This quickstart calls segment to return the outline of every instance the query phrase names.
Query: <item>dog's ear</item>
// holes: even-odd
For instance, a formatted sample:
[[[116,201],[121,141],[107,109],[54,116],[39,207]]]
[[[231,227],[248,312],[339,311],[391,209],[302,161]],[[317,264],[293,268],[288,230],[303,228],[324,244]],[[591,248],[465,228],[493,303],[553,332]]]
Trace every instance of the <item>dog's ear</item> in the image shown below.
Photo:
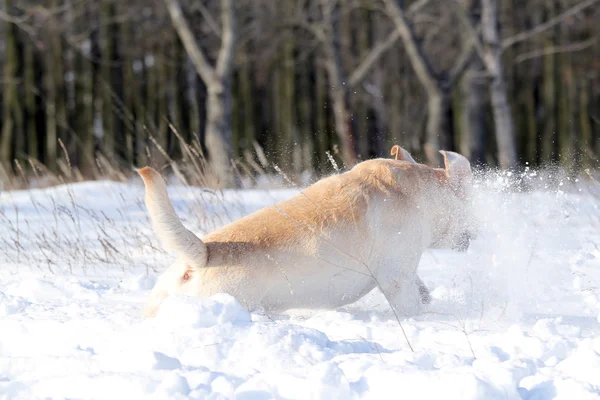
[[[450,151],[445,151],[441,150],[440,152],[444,158],[445,170],[449,183],[456,189],[464,189],[469,187],[472,182],[472,172],[469,160],[460,154]]]
[[[399,160],[406,161],[412,163],[416,163],[416,162],[408,152],[404,149],[398,145],[394,145],[391,149],[391,156],[395,156],[395,160]]]

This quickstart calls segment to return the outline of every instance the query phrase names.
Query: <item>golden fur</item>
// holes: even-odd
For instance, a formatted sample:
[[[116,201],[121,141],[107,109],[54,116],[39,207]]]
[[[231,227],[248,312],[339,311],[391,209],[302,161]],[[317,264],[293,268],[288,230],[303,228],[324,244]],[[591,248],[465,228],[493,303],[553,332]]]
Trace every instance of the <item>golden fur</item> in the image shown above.
[[[181,258],[159,280],[149,303],[148,314],[152,316],[167,294],[178,293],[207,296],[223,291],[233,295],[250,308],[260,306],[274,311],[297,307],[330,308],[356,300],[374,287],[375,277],[393,292],[393,305],[401,311],[407,292],[418,297],[416,269],[420,255],[427,245],[453,246],[466,228],[451,216],[463,212],[461,202],[456,195],[454,175],[467,174],[462,156],[452,153],[444,154],[447,169],[435,169],[416,163],[404,149],[398,147],[395,159],[379,159],[362,162],[347,172],[322,179],[289,200],[267,207],[208,234],[201,240],[184,228],[170,205],[164,182],[158,173],[149,167],[138,170],[146,186],[146,200],[155,231],[166,247],[171,249]],[[453,164],[460,166],[460,171],[453,169]]]

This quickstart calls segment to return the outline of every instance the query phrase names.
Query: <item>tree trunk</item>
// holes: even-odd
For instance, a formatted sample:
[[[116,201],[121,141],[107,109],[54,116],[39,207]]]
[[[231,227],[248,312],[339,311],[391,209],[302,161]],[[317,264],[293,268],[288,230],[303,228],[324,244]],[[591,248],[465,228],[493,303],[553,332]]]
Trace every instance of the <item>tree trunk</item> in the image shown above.
[[[450,131],[449,110],[451,106],[451,97],[449,92],[441,89],[428,94],[428,108],[425,144],[424,149],[427,160],[430,165],[436,165],[439,158],[439,150],[444,149],[449,150],[453,146],[449,143]]]
[[[196,142],[200,141],[200,132],[202,123],[200,113],[200,106],[198,100],[198,94],[199,90],[198,83],[198,78],[193,66],[188,57],[186,57],[185,64],[185,73],[187,80],[187,101],[189,109],[189,121],[191,142]]]
[[[373,150],[376,157],[388,157],[390,148],[387,148],[388,122],[388,115],[386,105],[386,97],[385,88],[387,80],[386,71],[384,65],[379,65],[373,72],[373,83],[375,92],[370,94],[373,96],[373,109],[375,116],[375,127],[376,131],[371,141]],[[374,13],[368,12],[365,19],[365,23],[371,25],[371,29],[374,37],[374,43],[384,39],[383,28],[384,24],[380,15]]]
[[[472,57],[465,69],[465,73],[460,81],[460,111],[457,120],[457,130],[460,134],[458,144],[459,151],[474,164],[479,165],[483,164],[484,160],[485,139],[486,133],[485,119],[486,93],[486,83],[483,78],[484,72],[484,67],[481,60],[477,57]],[[478,19],[478,6],[479,2],[472,0],[462,0],[463,6],[467,13],[469,19],[473,25],[477,24]],[[463,31],[461,37],[464,46],[472,47],[470,33]]]
[[[15,104],[19,102],[17,89],[18,79],[17,73],[19,68],[17,34],[16,27],[12,22],[5,21],[5,37],[6,51],[4,65],[4,85],[3,90],[4,94],[3,103],[2,134],[0,140],[0,162],[8,171],[12,163],[14,135],[16,128]],[[11,0],[5,0],[4,5],[6,10],[11,10],[10,4]]]
[[[365,96],[351,96],[351,105],[355,112],[356,121],[355,128],[355,135],[357,142],[357,152],[362,160],[369,158],[370,144],[370,136],[368,115],[369,111],[369,105],[371,101],[370,93]],[[355,18],[347,23],[347,25],[354,23],[364,27],[356,32],[357,49],[360,59],[364,59],[369,52],[371,31],[373,29],[370,20],[370,10],[360,10]],[[360,91],[361,89],[352,87],[352,91]],[[347,29],[350,30],[349,26]]]
[[[462,99],[463,108],[460,117],[461,136],[459,146],[459,151],[473,163],[480,165],[484,163],[484,156],[486,129],[485,124],[485,93],[486,89],[485,84],[478,76],[483,74],[482,67],[480,60],[474,59],[468,69],[462,80]]]
[[[352,118],[349,108],[349,104],[347,92],[334,86],[331,86],[330,90],[334,111],[335,130],[341,147],[342,159],[347,168],[351,168],[358,160],[356,149],[356,143],[354,139],[354,130]]]
[[[312,122],[313,118],[311,111],[311,104],[316,101],[311,95],[311,80],[309,74],[309,70],[310,64],[308,60],[304,60],[299,66],[299,82],[298,86],[299,92],[298,110],[299,130],[299,143],[302,149],[302,171],[308,171],[312,176],[314,161],[314,150]]]
[[[504,68],[502,60],[501,46],[498,31],[498,13],[497,0],[482,0],[482,28],[484,44],[484,60],[487,71],[491,76],[490,95],[494,118],[496,139],[497,143],[499,163],[501,168],[505,169],[515,167],[517,162],[513,120],[509,102],[507,87],[504,77]]]
[[[206,108],[207,120],[205,134],[205,142],[213,175],[217,178],[219,186],[230,186],[236,183],[230,163],[233,157],[232,148],[232,142],[231,81],[237,33],[236,24],[236,2],[232,0],[221,0],[221,44],[215,65],[211,65],[206,56],[196,42],[177,0],[164,0],[172,22],[188,55],[193,63],[198,74],[202,79],[207,87],[208,92]]]
[[[267,123],[272,133],[269,142],[268,152],[271,164],[280,165],[284,160],[284,154],[281,153],[282,143],[284,139],[282,136],[282,108],[274,105],[281,105],[283,92],[282,87],[282,76],[283,72],[280,63],[276,63],[273,67],[270,77],[269,89],[270,101],[273,106],[268,108],[270,119]]]
[[[281,91],[280,96],[281,117],[280,132],[282,141],[279,149],[282,153],[281,163],[288,172],[292,172],[297,176],[301,173],[301,146],[299,145],[298,130],[295,106],[297,99],[295,96],[296,91],[295,84],[295,64],[294,55],[295,43],[294,38],[291,34],[286,40],[283,46],[282,70],[280,76]]]
[[[123,58],[124,62],[123,81],[123,101],[124,109],[122,113],[124,122],[123,133],[125,139],[121,143],[124,154],[124,161],[129,165],[135,165],[135,131],[136,127],[135,120],[135,107],[136,91],[137,87],[136,82],[136,73],[134,70],[134,64],[136,61],[136,55],[129,52],[124,52]],[[135,43],[135,36],[131,22],[128,21],[123,24],[121,31],[121,43]]]
[[[507,94],[506,85],[502,77],[499,77],[492,82],[490,87],[491,95],[491,102],[493,110],[496,137],[498,152],[499,163],[501,168],[506,169],[515,167],[517,162],[514,135],[513,121]]]
[[[116,128],[113,97],[113,88],[112,86],[114,53],[113,40],[113,27],[110,21],[115,17],[115,6],[112,0],[104,0],[102,6],[102,30],[100,42],[101,42],[102,60],[102,81],[101,85],[102,99],[102,148],[104,155],[110,158],[114,157],[117,143],[116,138]]]
[[[186,141],[188,134],[188,128],[185,107],[185,90],[186,86],[185,79],[185,74],[181,71],[187,56],[176,32],[173,32],[169,52],[169,60],[175,61],[170,64],[168,69],[167,96],[168,121],[174,126],[180,136]],[[181,159],[182,153],[179,138],[168,129],[168,154],[174,159]]]
[[[231,145],[231,95],[229,86],[221,91],[208,87],[207,110],[207,118],[205,138],[206,146],[210,153],[209,154],[212,172],[217,180],[217,186],[222,187],[230,187],[234,185],[234,178],[231,171],[232,150]]]
[[[35,52],[34,45],[30,40],[25,41],[24,80],[26,119],[26,128],[27,156],[39,161],[38,148],[38,135],[36,119],[37,113],[37,93],[38,91],[36,79],[36,72],[37,64],[35,58]]]
[[[168,115],[168,85],[169,75],[168,60],[170,60],[169,50],[169,46],[165,43],[160,49],[159,63],[156,69],[157,76],[156,85],[156,94],[157,110],[156,114],[150,116],[156,120],[156,130],[155,134],[157,142],[165,152],[168,152],[168,146],[169,128],[166,118]],[[152,155],[156,157],[155,162],[159,162],[159,166],[167,161],[161,151],[159,151]]]
[[[385,75],[383,69],[379,69],[374,72],[374,84],[376,87],[378,92],[373,99],[373,109],[376,121],[375,120],[376,131],[373,140],[373,150],[377,158],[378,157],[384,157],[389,155],[389,150],[386,146],[387,142],[388,124],[388,117],[384,95]]]
[[[558,142],[559,146],[559,158],[561,166],[570,174],[574,173],[578,164],[578,156],[575,152],[575,147],[577,139],[574,130],[574,126],[575,116],[573,110],[577,100],[575,93],[575,80],[571,56],[568,52],[564,54],[560,54],[558,58],[560,75],[559,78],[558,116],[559,134]],[[568,27],[562,25],[559,29],[559,44],[565,45],[569,43],[569,34]]]
[[[527,132],[528,130],[525,158],[532,165],[536,166],[540,164],[542,153],[542,144],[541,137],[543,124],[540,123],[540,112],[543,108],[540,98],[543,82],[541,78],[543,74],[543,58],[537,58],[531,62],[524,77],[525,81],[526,108]],[[543,21],[544,7],[535,7],[531,19],[534,26],[540,25]],[[530,42],[527,47],[532,50],[543,46],[543,41],[538,38]]]
[[[158,82],[159,78],[158,73],[159,69],[158,60],[160,50],[160,46],[154,46],[153,48],[148,50],[152,58],[153,62],[145,67],[146,74],[145,75],[146,82],[145,84],[146,88],[144,97],[145,103],[144,107],[145,111],[143,120],[143,124],[148,126],[147,130],[149,131],[150,135],[156,135],[157,129],[156,117],[158,110],[158,105],[157,98],[159,94],[158,90],[159,84]]]
[[[298,119],[296,109],[296,103],[298,100],[295,96],[297,92],[296,81],[296,67],[295,52],[297,44],[293,34],[287,37],[283,47],[283,101],[281,105],[284,109],[283,118],[284,125],[281,127],[285,130],[284,135],[285,139],[284,156],[285,161],[282,165],[289,165],[288,169],[298,177],[302,171],[302,151],[301,140],[299,133]],[[282,2],[286,10],[284,15],[289,14],[294,8],[295,2],[294,0]]]
[[[532,165],[536,165],[539,161],[538,134],[537,114],[536,93],[536,83],[532,74],[525,84],[524,92],[525,100],[525,116],[527,133],[526,144],[526,149],[524,155],[525,159]]]
[[[329,169],[326,153],[329,149],[327,118],[327,96],[325,88],[328,84],[325,74],[322,68],[315,62],[313,67],[316,68],[316,88],[315,86],[316,102],[314,102],[316,118],[315,126],[316,158],[316,163],[318,166],[318,172],[323,173]]]
[[[581,165],[583,169],[589,168],[593,166],[594,155],[592,139],[593,133],[590,124],[589,108],[590,108],[588,81],[586,77],[581,77],[581,85],[579,89],[579,126],[581,133],[581,146],[580,146],[582,153]]]
[[[97,88],[97,68],[91,60],[95,54],[91,49],[98,45],[92,44],[89,49],[83,56],[79,55],[77,58],[78,71],[77,76],[77,85],[78,99],[77,104],[78,114],[77,134],[79,138],[80,146],[80,152],[78,152],[78,165],[84,177],[93,177],[96,170],[95,161],[95,145],[94,130],[95,108],[95,96]],[[96,42],[95,34],[91,34],[90,40],[91,44]]]
[[[557,160],[556,147],[557,142],[556,137],[556,101],[557,97],[556,82],[557,78],[556,67],[556,55],[552,54],[548,54],[544,56],[543,76],[543,121],[542,154],[541,159],[542,163],[551,163]],[[552,39],[546,39],[545,46],[549,47],[553,46]]]
[[[424,151],[428,164],[433,165],[438,165],[438,152],[440,146],[449,149],[449,133],[448,112],[450,105],[450,88],[442,88],[443,83],[433,69],[420,41],[416,38],[413,28],[406,18],[401,0],[384,0],[387,12],[399,33],[404,45],[404,49],[419,81],[425,89],[428,97],[428,115]]]
[[[352,167],[358,160],[353,122],[350,107],[348,88],[346,85],[346,79],[341,64],[337,31],[332,16],[334,6],[332,1],[328,0],[321,0],[322,4],[324,23],[327,31],[324,36],[324,49],[326,60],[326,65],[329,81],[329,89],[330,95],[333,105],[335,129],[341,148],[343,162],[347,168]]]
[[[133,131],[134,139],[134,164],[140,166],[148,164],[146,149],[147,143],[146,119],[145,98],[146,89],[148,85],[148,67],[143,59],[149,55],[145,47],[144,51],[138,55],[135,61],[139,66],[135,71],[132,91],[133,93],[133,103],[135,118]]]
[[[49,47],[49,51],[45,55],[44,85],[45,95],[46,133],[45,154],[43,161],[48,168],[52,171],[56,171],[58,151],[58,133],[57,104],[58,90],[55,78],[57,74],[55,71],[58,67],[55,59],[54,50],[52,47],[53,38],[48,37],[45,44]],[[49,26],[49,31],[48,36],[53,35],[56,28],[52,22]]]

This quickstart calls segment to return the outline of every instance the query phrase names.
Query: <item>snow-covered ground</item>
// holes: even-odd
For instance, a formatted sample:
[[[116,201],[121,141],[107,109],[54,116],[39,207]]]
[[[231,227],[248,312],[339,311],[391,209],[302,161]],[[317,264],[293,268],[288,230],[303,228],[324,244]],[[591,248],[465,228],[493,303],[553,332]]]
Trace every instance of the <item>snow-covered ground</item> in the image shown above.
[[[48,189],[0,193],[0,398],[139,399],[143,398],[248,399],[478,399],[549,398],[582,399],[600,397],[600,200],[583,185],[555,182],[544,188],[544,178],[531,173],[526,177],[541,190],[519,192],[512,187],[513,178],[496,174],[480,180],[476,204],[481,224],[480,233],[467,253],[432,251],[425,253],[418,271],[434,297],[422,315],[401,321],[415,352],[410,350],[382,295],[375,291],[358,303],[341,310],[313,312],[299,310],[271,318],[246,312],[232,297],[224,294],[208,299],[168,298],[155,319],[142,319],[140,309],[157,276],[173,258],[158,249],[142,204],[143,188],[137,180],[128,185],[108,182],[82,183]],[[249,212],[293,195],[297,190],[252,190],[218,193],[174,185],[169,188],[176,207],[188,227],[201,234]]]

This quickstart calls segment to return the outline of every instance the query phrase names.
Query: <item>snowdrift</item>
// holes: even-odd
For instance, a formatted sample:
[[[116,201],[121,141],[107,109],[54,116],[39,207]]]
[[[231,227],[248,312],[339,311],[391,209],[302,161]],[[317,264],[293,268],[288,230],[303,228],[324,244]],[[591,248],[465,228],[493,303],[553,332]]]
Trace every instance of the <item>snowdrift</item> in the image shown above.
[[[410,351],[380,292],[374,291],[357,303],[336,311],[293,310],[283,315],[269,317],[243,309],[234,298],[224,293],[207,299],[176,297],[167,299],[155,319],[142,319],[140,309],[157,276],[172,259],[158,248],[142,203],[143,189],[139,181],[129,185],[106,182],[80,183],[50,189],[0,193],[0,398],[159,399],[395,399],[399,398],[498,399],[599,398],[600,386],[600,201],[584,185],[557,179],[552,184],[532,171],[525,176],[540,189],[519,192],[510,175],[495,174],[478,179],[476,204],[482,228],[468,252],[427,251],[418,272],[431,291],[433,301],[419,316],[401,321],[415,352]],[[219,193],[174,185],[169,189],[177,211],[190,229],[200,235],[254,210],[292,196],[297,190],[244,190]]]

